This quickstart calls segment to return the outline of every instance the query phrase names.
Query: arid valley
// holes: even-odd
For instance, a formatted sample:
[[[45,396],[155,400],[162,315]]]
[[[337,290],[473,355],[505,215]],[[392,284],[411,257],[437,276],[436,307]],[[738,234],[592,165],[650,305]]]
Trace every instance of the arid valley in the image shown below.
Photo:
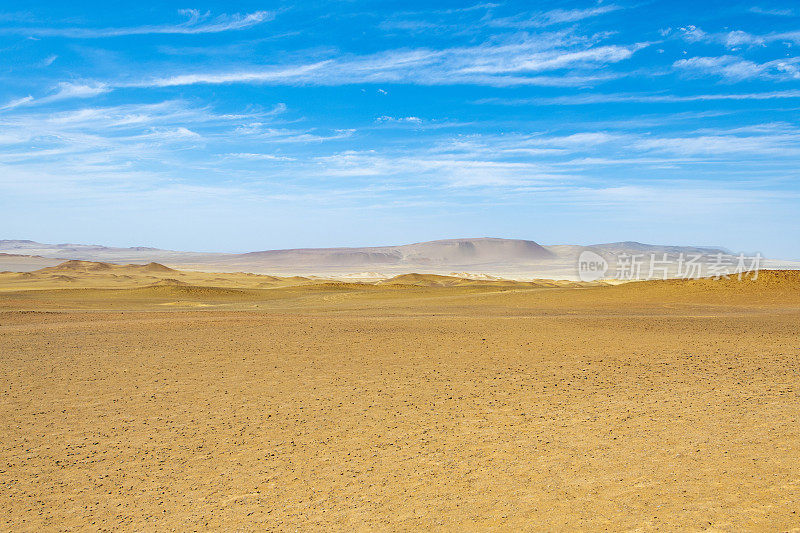
[[[797,531],[800,493],[800,339],[800,272],[762,271],[756,279],[646,281],[618,285],[466,279],[431,275],[403,275],[379,282],[361,283],[294,277],[183,272],[157,264],[129,265],[73,261],[31,272],[0,273],[0,391],[0,528],[14,531],[97,529],[160,530],[576,530]]]
[[[332,1],[74,2],[0,1],[0,533],[15,532],[594,532],[800,533],[800,1],[648,2],[605,0],[488,1]]]

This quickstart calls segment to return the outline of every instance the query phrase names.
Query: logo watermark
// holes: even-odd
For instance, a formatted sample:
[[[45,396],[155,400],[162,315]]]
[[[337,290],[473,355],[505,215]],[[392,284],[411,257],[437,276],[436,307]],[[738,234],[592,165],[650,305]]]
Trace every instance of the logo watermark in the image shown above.
[[[661,253],[639,254],[622,253],[606,255],[609,259],[591,250],[585,250],[579,255],[577,267],[579,280],[589,282],[604,279],[609,280],[632,281],[654,279],[696,279],[700,278],[729,279],[734,276],[739,280],[746,279],[757,280],[763,257],[760,253],[753,256],[741,254],[737,256],[721,253],[713,254]]]
[[[609,265],[605,258],[595,252],[588,250],[584,250],[580,255],[578,261],[578,269],[579,279],[585,282],[596,281],[605,278]]]

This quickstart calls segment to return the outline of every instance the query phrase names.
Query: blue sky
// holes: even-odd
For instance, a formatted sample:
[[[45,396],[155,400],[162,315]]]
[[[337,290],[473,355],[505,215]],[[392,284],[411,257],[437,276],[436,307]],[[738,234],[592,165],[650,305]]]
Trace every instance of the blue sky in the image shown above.
[[[716,245],[788,259],[800,259],[800,4],[772,2],[422,2],[132,2],[107,10],[107,2],[5,2],[0,6],[0,238],[233,252],[286,247],[397,244],[442,238],[489,236],[532,239],[544,244],[584,244],[624,240],[669,244]]]

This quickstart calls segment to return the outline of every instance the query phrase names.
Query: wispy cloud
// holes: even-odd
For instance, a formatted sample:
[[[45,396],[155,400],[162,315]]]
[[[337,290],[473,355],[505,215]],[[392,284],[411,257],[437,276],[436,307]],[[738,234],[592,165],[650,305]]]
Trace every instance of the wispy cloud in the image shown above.
[[[798,66],[800,58],[788,58],[759,63],[736,56],[726,55],[717,57],[694,57],[677,61],[672,65],[677,69],[691,75],[708,76],[718,76],[727,81],[733,82],[757,78],[769,79],[778,81],[800,79],[800,70]]]
[[[784,158],[800,156],[800,135],[796,132],[791,133],[764,135],[702,135],[683,137],[670,137],[640,140],[635,145],[636,149],[673,153],[681,155],[726,156],[747,154],[749,156],[768,157],[779,156]]]
[[[0,110],[6,110],[11,109],[28,104],[35,99],[29,95],[24,97],[23,97],[12,100],[5,104],[0,106]]]
[[[54,54],[51,54],[41,61],[40,65],[43,67],[47,67],[53,64],[58,58],[58,56]]]
[[[167,87],[200,84],[258,83],[271,83],[286,84],[297,83],[310,76],[315,72],[320,70],[331,61],[320,61],[320,62],[297,66],[281,67],[255,70],[240,70],[225,72],[182,74],[127,83],[121,83],[117,86],[148,87]]]
[[[276,13],[268,11],[258,11],[248,14],[224,14],[213,18],[208,12],[204,13],[194,9],[185,9],[178,12],[186,18],[184,22],[173,24],[109,28],[51,27],[0,27],[0,33],[7,34],[30,35],[40,37],[59,37],[88,39],[110,37],[153,34],[196,34],[217,33],[234,30],[243,30],[274,19]]]
[[[762,124],[727,130],[698,130],[666,134],[658,130],[627,131],[587,130],[455,134],[432,131],[416,141],[382,145],[357,137],[367,148],[354,150],[339,142],[356,136],[352,128],[331,129],[286,127],[286,106],[278,104],[265,110],[223,114],[179,99],[157,103],[83,108],[53,113],[42,108],[17,108],[11,116],[0,118],[0,142],[6,142],[0,158],[0,186],[9,193],[23,195],[33,187],[45,189],[47,194],[82,202],[116,202],[123,198],[147,206],[166,201],[198,201],[216,196],[241,204],[275,202],[281,205],[382,208],[428,205],[464,205],[465,197],[476,204],[529,203],[573,206],[612,205],[618,207],[637,199],[659,207],[659,190],[672,210],[681,205],[681,195],[698,188],[717,192],[715,206],[744,205],[764,199],[754,186],[739,185],[735,172],[726,172],[724,184],[718,185],[709,161],[749,174],[740,180],[751,183],[755,176],[785,175],[799,156],[800,134],[792,124]],[[664,184],[661,180],[682,172],[694,175],[691,182]],[[780,163],[784,165],[772,174],[759,174]],[[414,124],[415,115],[400,116],[405,123]],[[615,175],[614,187],[608,185],[607,175]]]
[[[463,188],[486,187],[511,187],[554,182],[569,177],[564,170],[553,169],[539,163],[495,160],[471,156],[467,154],[442,155],[422,152],[404,155],[367,152],[348,151],[329,156],[321,157],[316,160],[320,166],[318,172],[324,175],[339,177],[378,177],[388,179],[405,176],[411,168],[417,178],[446,187]]]
[[[29,95],[25,97],[16,99],[4,105],[0,106],[0,110],[7,110],[22,106],[41,105],[56,102],[63,100],[77,98],[89,98],[109,92],[112,89],[103,83],[95,83],[85,84],[66,82],[61,82],[48,94],[39,98],[35,98]]]
[[[56,91],[52,94],[39,99],[39,103],[49,102],[71,98],[90,98],[108,92],[110,89],[106,84],[102,83],[79,84],[67,82],[62,82],[57,85]]]
[[[800,43],[800,31],[778,32],[772,32],[763,34],[759,34],[748,32],[741,30],[734,30],[722,32],[707,32],[696,26],[691,25],[678,28],[676,35],[691,43],[702,42],[719,44],[731,49],[737,49],[741,47],[752,47],[756,46],[761,47],[771,43]]]
[[[788,17],[795,16],[795,11],[788,9],[769,8],[765,8],[757,6],[751,6],[748,11],[752,13],[775,16]]]
[[[673,153],[682,159],[671,159],[673,163],[687,163],[683,156],[712,156],[718,158],[729,158],[734,161],[745,155],[756,158],[768,157],[791,161],[800,153],[800,129],[791,124],[769,123],[736,128],[719,129],[709,128],[668,135],[648,130],[611,132],[603,130],[579,131],[568,135],[548,134],[519,134],[483,135],[453,138],[449,141],[433,145],[427,149],[429,153],[488,158],[527,156],[532,156],[541,164],[564,164],[564,156],[601,157],[611,160],[647,162],[639,158],[643,152]],[[660,155],[659,163],[669,162]],[[636,154],[637,160],[630,159],[632,154]],[[531,147],[538,150],[528,151]]]
[[[321,132],[318,128],[300,128],[286,129],[280,125],[286,121],[280,117],[287,111],[285,104],[277,104],[272,108],[241,113],[218,113],[207,107],[196,107],[180,99],[149,104],[131,104],[103,107],[87,107],[54,113],[46,109],[18,107],[0,118],[0,174],[13,175],[56,175],[60,172],[81,179],[103,176],[113,177],[117,180],[135,179],[141,175],[184,176],[188,169],[195,168],[205,176],[228,172],[241,176],[242,169],[230,164],[234,159],[247,163],[294,161],[293,157],[278,153],[284,148],[298,149],[310,145],[319,146],[327,142],[346,138],[354,134],[354,129],[345,129]],[[259,150],[250,152],[240,151],[244,147]],[[267,154],[271,147],[275,155]]]
[[[515,134],[444,137],[428,145],[402,151],[345,151],[315,159],[320,166],[316,173],[336,177],[369,178],[388,180],[413,174],[414,181],[454,188],[511,188],[529,186],[578,186],[595,182],[591,177],[600,166],[632,167],[645,183],[655,173],[694,169],[694,173],[710,170],[709,162],[735,164],[751,178],[756,175],[748,164],[760,165],[760,172],[773,172],[763,166],[768,159],[771,164],[790,165],[800,153],[800,130],[788,125],[767,124],[744,128],[686,132],[681,135],[659,135],[645,131],[612,133],[605,131],[584,131],[565,135],[543,134]]]
[[[800,90],[786,90],[755,93],[730,93],[686,95],[660,94],[614,93],[581,94],[552,97],[525,98],[521,99],[493,98],[477,100],[475,104],[489,104],[513,106],[540,105],[590,105],[610,103],[675,103],[713,101],[722,101],[792,99],[800,98]]]
[[[620,75],[601,71],[601,67],[625,61],[648,44],[594,46],[591,42],[563,34],[548,34],[502,43],[488,43],[475,46],[440,49],[396,49],[365,56],[342,56],[299,65],[278,65],[270,67],[253,67],[223,72],[201,72],[160,77],[120,84],[147,87],[163,87],[199,84],[257,83],[283,85],[300,84],[323,85],[339,85],[359,83],[406,83],[423,85],[468,84],[499,86],[537,85],[548,86],[570,86],[591,85]],[[544,75],[556,72],[560,75]]]
[[[604,5],[598,3],[595,7],[575,9],[554,9],[546,11],[525,12],[504,16],[496,16],[496,8],[502,9],[503,5],[484,3],[466,8],[420,12],[405,12],[380,22],[382,29],[407,31],[412,33],[429,32],[441,33],[445,32],[463,34],[476,32],[481,29],[504,30],[526,30],[547,28],[553,26],[571,24],[623,9],[622,6],[612,4]]]
[[[249,123],[249,124],[237,127],[235,131],[236,134],[246,136],[252,139],[265,140],[273,144],[284,143],[298,143],[302,144],[311,143],[318,143],[349,138],[357,131],[353,128],[336,129],[327,134],[322,134],[314,130],[303,130],[279,128],[270,127],[260,122]]]
[[[537,13],[530,15],[518,15],[513,17],[497,18],[490,18],[486,21],[488,26],[497,27],[503,27],[521,29],[536,28],[550,26],[558,24],[571,23],[589,18],[598,16],[622,9],[622,7],[614,4],[607,5],[598,5],[595,7],[583,9],[558,9]]]
[[[230,153],[223,156],[229,158],[241,159],[251,161],[296,161],[296,158],[274,154],[260,153]]]

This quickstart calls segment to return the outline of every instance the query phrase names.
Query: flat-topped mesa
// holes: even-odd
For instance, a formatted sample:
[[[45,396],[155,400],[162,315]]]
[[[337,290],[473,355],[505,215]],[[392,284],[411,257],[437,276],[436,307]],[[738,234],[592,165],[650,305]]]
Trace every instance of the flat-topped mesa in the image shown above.
[[[250,259],[257,259],[275,265],[331,266],[352,267],[374,265],[386,265],[401,266],[405,264],[428,265],[461,265],[527,262],[553,259],[556,255],[534,241],[496,238],[472,238],[470,239],[452,239],[423,242],[406,245],[350,248],[313,248],[274,250],[246,253],[240,257]]]
[[[492,238],[475,238],[473,239],[453,239],[425,242],[395,247],[403,253],[404,259],[413,261],[417,258],[432,262],[451,263],[457,264],[464,263],[491,263],[515,260],[519,261],[549,259],[555,257],[552,253],[534,241],[524,240]]]

